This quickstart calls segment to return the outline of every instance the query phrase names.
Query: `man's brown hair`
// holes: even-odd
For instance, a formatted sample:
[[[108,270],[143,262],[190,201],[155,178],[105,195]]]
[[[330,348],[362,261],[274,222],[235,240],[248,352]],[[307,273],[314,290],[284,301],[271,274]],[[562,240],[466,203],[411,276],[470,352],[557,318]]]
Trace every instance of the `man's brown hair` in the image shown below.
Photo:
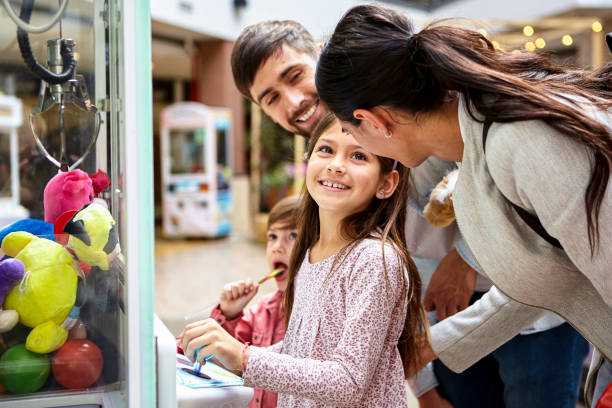
[[[274,205],[270,212],[268,219],[267,228],[268,229],[273,225],[279,223],[282,227],[282,229],[297,229],[297,223],[299,195],[293,195],[284,198]]]
[[[253,100],[250,90],[258,69],[272,54],[279,53],[284,43],[297,51],[305,53],[316,59],[316,44],[311,34],[299,23],[289,20],[281,21],[265,21],[246,27],[237,39],[233,47],[231,58],[231,63],[235,84],[241,94],[250,100]]]

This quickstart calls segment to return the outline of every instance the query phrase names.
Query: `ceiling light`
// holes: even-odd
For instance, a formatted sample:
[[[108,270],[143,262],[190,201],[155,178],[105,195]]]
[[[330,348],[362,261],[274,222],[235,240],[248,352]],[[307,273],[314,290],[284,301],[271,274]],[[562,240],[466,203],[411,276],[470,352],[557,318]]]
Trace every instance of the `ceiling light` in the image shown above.
[[[592,30],[595,32],[601,32],[603,28],[601,23],[598,21],[594,21],[592,25]]]
[[[571,46],[573,43],[573,39],[571,35],[567,34],[565,36],[564,34],[561,40],[562,44],[566,46]]]

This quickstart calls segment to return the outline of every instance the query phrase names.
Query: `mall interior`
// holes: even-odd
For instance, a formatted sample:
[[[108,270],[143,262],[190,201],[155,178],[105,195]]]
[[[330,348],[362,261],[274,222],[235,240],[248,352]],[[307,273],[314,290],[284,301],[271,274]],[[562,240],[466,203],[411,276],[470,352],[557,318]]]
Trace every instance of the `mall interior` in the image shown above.
[[[224,371],[220,383],[191,381],[177,366],[176,340],[186,325],[207,318],[227,283],[245,279],[257,280],[270,273],[266,259],[266,224],[269,211],[281,198],[300,192],[304,183],[306,139],[288,132],[263,113],[259,106],[242,96],[234,84],[230,59],[234,42],[246,26],[267,20],[295,20],[311,32],[317,43],[325,43],[343,14],[362,0],[1,0],[0,13],[0,224],[0,239],[20,231],[31,232],[42,245],[31,257],[30,283],[38,260],[69,258],[65,267],[71,271],[70,285],[48,274],[28,296],[26,277],[0,291],[2,298],[12,289],[24,298],[1,305],[6,310],[19,301],[43,314],[58,309],[60,317],[48,313],[47,319],[55,321],[61,346],[32,352],[34,326],[21,319],[11,330],[0,330],[0,407],[252,407],[253,389],[243,386],[239,377]],[[438,20],[480,32],[504,53],[544,53],[559,63],[586,70],[598,69],[612,60],[604,35],[612,30],[612,0],[379,0],[374,3],[403,12],[418,29]],[[85,262],[66,226],[76,222],[84,229],[97,227],[78,213],[100,208],[98,216],[111,219],[112,256],[99,263]],[[251,305],[276,291],[273,282],[263,283]],[[410,407],[420,407],[417,398],[408,390]],[[62,205],[79,199],[79,211]],[[67,75],[70,58],[77,66]],[[110,237],[100,246],[107,250]],[[585,407],[581,397],[576,406]]]

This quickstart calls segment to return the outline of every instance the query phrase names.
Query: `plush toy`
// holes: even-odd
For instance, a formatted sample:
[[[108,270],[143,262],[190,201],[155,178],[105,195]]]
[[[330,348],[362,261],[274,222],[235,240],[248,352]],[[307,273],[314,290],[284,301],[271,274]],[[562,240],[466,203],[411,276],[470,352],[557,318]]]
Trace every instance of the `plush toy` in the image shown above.
[[[0,380],[8,392],[22,394],[31,393],[41,388],[46,382],[49,376],[51,369],[50,361],[48,356],[30,352],[24,344],[19,344],[7,350],[0,358]]]
[[[459,174],[459,169],[456,169],[446,175],[436,186],[431,193],[429,202],[425,207],[423,213],[428,222],[437,227],[444,227],[452,223],[455,219],[454,209],[452,200],[452,196]]]
[[[61,325],[68,316],[75,302],[77,287],[77,276],[74,259],[67,249],[55,242],[47,239],[39,238],[29,233],[20,231],[8,234],[2,242],[2,250],[8,255],[22,261],[25,266],[26,274],[19,284],[12,288],[8,294],[4,304],[7,309],[15,309],[19,314],[19,321],[25,326],[33,328],[26,339],[26,349],[38,353],[48,353],[58,349],[66,341],[68,333]]]
[[[61,214],[71,210],[80,210],[87,204],[93,202],[96,197],[110,185],[110,179],[106,173],[100,170],[91,176],[79,169],[76,169],[68,172],[60,172],[49,181],[44,191],[44,201],[45,221],[53,224]]]
[[[60,172],[51,179],[47,184],[44,191],[44,203],[45,221],[53,224],[62,213],[71,210],[80,210],[83,206],[92,202],[94,198],[94,190],[92,185],[92,181],[89,175],[81,170],[76,169],[68,172]]]
[[[34,219],[24,219],[15,222],[7,226],[0,230],[0,243],[9,233],[17,231],[25,231],[37,236],[41,238],[46,238],[51,240],[55,240],[53,228],[53,224],[45,221]]]
[[[3,304],[6,296],[9,292],[25,275],[25,266],[19,259],[10,258],[0,262],[0,308]],[[17,310],[0,310],[0,333],[4,333],[13,329],[19,320],[19,316]]]
[[[79,260],[91,266],[96,266],[103,270],[109,270],[109,261],[115,258],[120,252],[120,248],[116,231],[114,227],[115,221],[107,208],[94,202],[76,213],[71,220],[67,222],[63,230],[70,235],[67,246],[73,251]]]

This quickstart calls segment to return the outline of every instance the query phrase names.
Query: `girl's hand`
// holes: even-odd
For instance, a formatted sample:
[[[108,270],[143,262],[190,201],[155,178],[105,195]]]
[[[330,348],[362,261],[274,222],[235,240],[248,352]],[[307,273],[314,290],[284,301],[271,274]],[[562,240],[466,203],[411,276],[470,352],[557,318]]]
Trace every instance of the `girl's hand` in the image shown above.
[[[236,318],[253,297],[256,295],[259,285],[249,279],[247,280],[239,281],[230,283],[225,286],[220,295],[220,308],[222,312],[228,320]]]
[[[198,360],[204,364],[204,357],[211,355],[226,368],[232,371],[242,372],[242,355],[245,345],[234,338],[228,333],[213,319],[209,318],[186,326],[180,337],[182,348],[186,357],[193,361],[195,352],[199,347],[206,346],[198,352]]]

